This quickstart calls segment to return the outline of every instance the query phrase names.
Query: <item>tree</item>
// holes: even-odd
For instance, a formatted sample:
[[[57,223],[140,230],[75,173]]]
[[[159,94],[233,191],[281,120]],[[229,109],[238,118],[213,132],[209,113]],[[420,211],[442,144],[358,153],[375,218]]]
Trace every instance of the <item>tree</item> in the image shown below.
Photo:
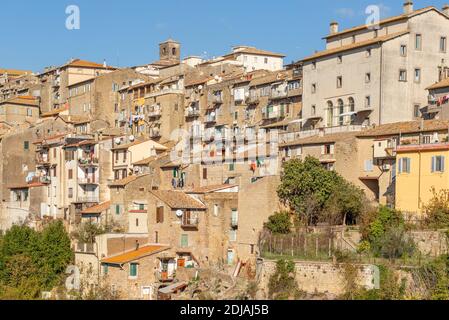
[[[297,159],[290,160],[284,164],[284,169],[281,178],[281,183],[278,189],[278,195],[281,201],[299,216],[300,220],[309,224],[314,224],[325,219],[337,217],[338,223],[344,223],[348,220],[352,221],[355,220],[362,210],[365,201],[363,191],[348,182],[336,172],[327,170],[322,166],[318,159],[307,156],[304,161]]]
[[[265,224],[265,226],[271,233],[276,234],[289,234],[291,231],[292,226],[291,217],[289,212],[278,212],[273,215],[269,217],[269,221]]]
[[[438,193],[433,187],[432,189],[433,197],[425,207],[424,205],[424,211],[426,215],[426,219],[425,221],[428,226],[435,229],[449,228],[449,190],[442,190]]]
[[[268,286],[270,299],[279,300],[286,300],[292,297],[296,297],[298,294],[298,290],[296,280],[295,278],[296,274],[295,265],[293,261],[287,260],[278,260],[276,264],[276,270],[270,277]]]

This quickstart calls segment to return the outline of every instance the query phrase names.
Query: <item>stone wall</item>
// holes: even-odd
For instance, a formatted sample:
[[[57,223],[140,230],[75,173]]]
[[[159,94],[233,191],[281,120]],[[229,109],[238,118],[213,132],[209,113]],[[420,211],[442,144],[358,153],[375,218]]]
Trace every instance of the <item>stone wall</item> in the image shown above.
[[[448,253],[448,244],[449,240],[444,231],[413,231],[409,233],[416,244],[418,249],[422,254],[435,257],[444,254]]]
[[[299,289],[311,294],[318,293],[325,293],[335,295],[340,295],[344,293],[344,285],[345,287],[343,265],[323,262],[317,262],[295,261],[296,271],[296,278]],[[362,286],[368,289],[375,289],[375,266],[371,265],[358,265],[359,272],[358,279],[358,285]],[[276,271],[276,261],[270,260],[264,260],[262,266],[260,276],[260,288],[263,290],[266,297],[268,293],[268,284],[270,276]]]

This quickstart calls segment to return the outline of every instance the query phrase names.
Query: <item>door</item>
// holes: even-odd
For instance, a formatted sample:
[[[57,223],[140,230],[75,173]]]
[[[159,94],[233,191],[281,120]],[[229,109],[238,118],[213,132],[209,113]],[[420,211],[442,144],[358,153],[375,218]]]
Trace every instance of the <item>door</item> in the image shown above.
[[[235,255],[234,250],[228,250],[227,257],[227,263],[228,265],[232,265],[234,262],[234,257]]]

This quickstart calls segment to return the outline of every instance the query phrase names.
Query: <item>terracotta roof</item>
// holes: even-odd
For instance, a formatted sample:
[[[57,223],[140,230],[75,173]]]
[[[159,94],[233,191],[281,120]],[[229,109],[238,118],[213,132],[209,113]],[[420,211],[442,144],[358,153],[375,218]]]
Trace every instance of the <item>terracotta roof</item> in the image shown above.
[[[133,163],[133,165],[138,166],[144,165],[148,165],[156,160],[157,158],[156,156],[152,156],[152,157],[147,158]]]
[[[449,86],[449,78],[446,78],[432,85],[425,90],[430,90],[444,88],[448,88]]]
[[[81,214],[86,214],[84,215],[93,214],[99,214],[105,211],[111,207],[111,201],[107,201],[100,204],[89,208],[82,211]]]
[[[0,104],[14,104],[30,106],[39,106],[39,101],[36,97],[30,96],[20,96],[13,98],[0,102]]]
[[[0,75],[6,74],[9,76],[20,76],[30,74],[32,74],[32,71],[25,70],[7,69],[0,68]]]
[[[422,132],[427,132],[445,130],[449,130],[449,120],[427,120],[425,121],[417,121],[401,122],[381,125],[374,128],[363,131],[358,133],[357,136],[361,137],[365,137],[386,136],[400,134]],[[421,128],[421,124],[423,124],[423,128]]]
[[[34,144],[40,144],[47,141],[56,139],[65,137],[68,134],[64,133],[63,134],[59,134],[42,138],[37,140],[32,143]]]
[[[233,52],[224,56],[225,57],[233,56],[234,55],[243,53],[247,54],[258,55],[280,57],[282,58],[286,56],[284,54],[276,53],[269,51],[258,49],[254,47],[244,46],[240,46],[242,47],[235,47],[236,51]]]
[[[143,140],[136,140],[133,142],[122,145],[119,145],[111,149],[112,150],[124,150],[136,145],[137,145],[150,141],[152,141],[151,139],[145,139]],[[158,143],[153,141],[154,142],[155,145],[154,146],[156,150],[166,150],[166,148]]]
[[[284,147],[300,145],[309,145],[329,143],[333,143],[347,139],[353,138],[356,137],[358,132],[345,132],[343,133],[339,133],[324,135],[325,136],[316,135],[308,137],[302,138],[296,140],[291,142],[285,143],[279,145],[280,147]]]
[[[418,151],[442,151],[449,150],[449,144],[447,143],[440,143],[438,144],[434,144],[414,145],[402,145],[397,147],[396,149],[397,153],[417,152]]]
[[[45,184],[37,182],[32,182],[34,183],[26,183],[22,184],[12,185],[7,188],[11,189],[24,189],[31,188],[47,186]]]
[[[416,10],[409,14],[403,14],[396,16],[391,17],[384,19],[379,22],[379,25],[383,25],[389,23],[396,22],[401,20],[410,18],[417,15],[431,10],[435,10],[440,13],[443,14],[443,13],[439,11],[439,10],[432,6],[429,6],[424,8]],[[332,38],[348,33],[356,31],[364,30],[369,28],[369,25],[365,24],[361,25],[340,31],[340,32],[328,35],[329,36],[324,37],[324,39],[328,39]]]
[[[379,37],[343,46],[325,50],[316,53],[312,55],[302,59],[301,61],[306,61],[324,57],[335,54],[355,49],[360,48],[371,45],[388,41],[404,35],[409,33],[409,31],[402,31],[404,32],[399,32]]]
[[[64,122],[72,124],[82,124],[90,122],[90,118],[88,116],[84,115],[59,115],[59,116]]]
[[[223,184],[221,185],[214,185],[210,186],[200,187],[187,191],[186,192],[186,193],[195,194],[203,194],[210,193],[227,189],[231,188],[238,187],[238,185]]]
[[[186,87],[193,86],[197,85],[204,84],[213,79],[213,77],[208,76],[204,76],[202,77],[187,79],[185,80],[184,85]]]
[[[126,252],[122,254],[111,257],[106,258],[100,261],[103,263],[110,264],[121,265],[130,262],[135,261],[147,256],[162,252],[169,249],[170,247],[162,245],[158,245],[147,245],[139,248],[139,249]]]
[[[109,182],[109,187],[124,187],[128,184],[134,181],[141,176],[133,175],[132,175],[123,179],[114,181],[110,183]]]
[[[111,70],[115,70],[118,69],[110,66],[106,66],[106,68],[103,64],[99,64],[94,62],[78,59],[76,59],[66,64],[66,66],[73,67],[87,68],[104,69]]]
[[[69,110],[69,106],[68,105],[64,105],[66,106],[56,109],[55,109],[49,112],[43,113],[42,112],[41,117],[46,118],[44,117],[49,117],[56,116],[65,111]]]
[[[162,67],[168,67],[178,65],[180,64],[180,61],[168,60],[158,60],[151,63],[149,64],[152,65]]]
[[[173,209],[194,209],[205,210],[206,206],[202,202],[187,194],[183,192],[179,191],[173,191],[169,190],[165,191],[159,190],[152,190],[151,192],[157,197],[164,202]]]
[[[251,81],[249,85],[252,86],[256,86],[264,84],[270,84],[279,81],[283,81],[287,79],[288,77],[288,72],[284,71],[279,71],[277,72],[272,72],[268,73],[264,76],[258,77]]]
[[[260,127],[263,129],[267,129],[281,127],[287,126],[294,120],[290,119],[284,119],[284,120],[270,124],[262,126]]]

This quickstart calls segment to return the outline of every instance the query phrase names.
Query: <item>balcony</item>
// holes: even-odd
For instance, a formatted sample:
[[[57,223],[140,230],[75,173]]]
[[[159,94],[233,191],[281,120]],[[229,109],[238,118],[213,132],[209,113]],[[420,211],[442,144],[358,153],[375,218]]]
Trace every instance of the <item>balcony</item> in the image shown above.
[[[165,89],[152,93],[150,93],[145,95],[145,98],[151,98],[163,95],[170,94],[180,94],[180,95],[184,93],[183,90],[179,89],[175,89],[171,88],[169,89]]]
[[[99,196],[80,196],[76,198],[76,203],[87,203],[92,204],[99,203]]]
[[[46,155],[40,155],[36,157],[36,163],[38,167],[48,166],[50,165],[50,161],[48,155],[48,154]]]
[[[175,280],[175,273],[173,272],[169,273],[168,271],[161,270],[163,271],[158,271],[156,272],[156,276],[159,282],[171,282]]]
[[[182,220],[181,226],[184,228],[193,228],[197,229],[199,225],[199,218],[188,212],[183,215]]]
[[[83,185],[97,185],[99,184],[94,177],[89,177],[87,178],[78,178],[78,184]]]
[[[51,177],[49,176],[43,176],[39,178],[40,183],[45,184],[50,184],[51,182]]]
[[[160,129],[151,129],[150,132],[150,138],[160,138],[161,136]]]
[[[161,117],[161,110],[152,110],[154,111],[150,111],[148,115],[149,118],[157,118]]]
[[[260,97],[258,96],[251,96],[247,98],[246,99],[246,104],[248,105],[252,105],[259,104],[260,100]]]
[[[87,157],[85,158],[80,158],[78,161],[79,166],[82,167],[97,167],[99,164],[99,160],[97,157],[93,157],[87,158]]]
[[[223,99],[222,95],[213,95],[212,98],[212,102],[215,104],[221,104],[223,103]]]
[[[213,124],[217,122],[217,118],[216,115],[213,116],[209,114],[208,116],[207,114],[204,120],[204,123],[207,124]]]
[[[200,111],[196,109],[191,110],[187,109],[185,113],[185,117],[188,118],[199,117],[200,115]]]
[[[271,100],[280,99],[286,98],[288,94],[287,95],[287,91],[283,90],[279,91],[277,90],[273,90],[270,96]]]
[[[278,112],[265,113],[267,112],[262,113],[262,119],[264,120],[268,120],[282,118],[286,116],[286,114],[285,112],[277,111]]]
[[[302,94],[302,88],[298,88],[290,90],[289,90],[287,94],[289,98],[290,97],[301,96]]]

